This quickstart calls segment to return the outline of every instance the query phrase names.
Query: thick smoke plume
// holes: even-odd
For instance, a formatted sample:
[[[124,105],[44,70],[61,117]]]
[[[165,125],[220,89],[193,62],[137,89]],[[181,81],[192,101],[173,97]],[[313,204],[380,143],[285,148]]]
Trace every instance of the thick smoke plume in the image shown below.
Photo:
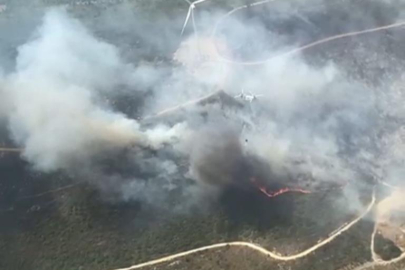
[[[291,49],[328,36],[394,22],[401,15],[394,12],[393,4],[370,1],[368,10],[374,11],[365,17],[346,4],[329,5],[321,0],[314,9],[305,8],[297,0],[297,8],[283,4],[274,5],[270,10],[255,7],[224,17],[225,11],[216,9],[199,13],[181,41],[179,37],[182,22],[174,20],[171,26],[167,17],[156,19],[153,27],[137,12],[120,9],[105,12],[98,19],[101,26],[85,23],[99,31],[95,35],[65,10],[54,9],[47,12],[40,26],[26,43],[18,47],[14,70],[0,72],[0,117],[7,120],[9,131],[16,144],[23,148],[23,157],[40,171],[85,171],[86,177],[99,179],[99,185],[119,193],[123,199],[140,199],[151,204],[165,204],[168,200],[182,206],[202,195],[199,186],[220,187],[235,183],[244,185],[252,175],[267,184],[278,182],[288,186],[293,184],[315,190],[331,183],[340,185],[349,181],[356,185],[368,180],[384,179],[401,185],[402,166],[405,156],[398,149],[403,146],[403,130],[398,126],[403,122],[402,65],[396,61],[397,49],[381,52],[387,45],[378,34],[366,36],[363,42],[340,41],[288,56],[281,56]],[[223,89],[231,97],[243,91],[261,96],[251,104],[239,99],[240,106],[230,106],[230,99],[219,98],[214,102],[201,103],[198,99]],[[107,172],[102,164],[105,157],[113,158],[123,157],[117,169]],[[102,27],[123,35],[130,45],[126,45],[101,31]],[[346,23],[336,23],[335,19],[347,15]],[[358,192],[350,192],[353,201],[358,201]],[[392,31],[392,38],[401,40],[401,36]],[[256,65],[251,62],[272,59]],[[156,29],[164,29],[160,38]],[[327,15],[333,11],[331,23]],[[116,25],[122,19],[122,26]]]
[[[69,168],[73,165],[78,165],[98,154],[103,154],[110,149],[126,147],[132,144],[146,145],[150,143],[154,146],[165,140],[165,130],[159,129],[160,137],[151,135],[152,141],[148,142],[146,134],[140,131],[138,122],[128,118],[123,114],[112,110],[103,99],[115,94],[119,85],[131,85],[135,74],[132,66],[122,61],[116,48],[95,38],[77,21],[68,17],[66,13],[60,10],[52,10],[46,14],[43,23],[31,41],[19,48],[15,71],[5,78],[5,98],[8,102],[9,128],[17,144],[24,148],[23,156],[39,170],[49,171]]]

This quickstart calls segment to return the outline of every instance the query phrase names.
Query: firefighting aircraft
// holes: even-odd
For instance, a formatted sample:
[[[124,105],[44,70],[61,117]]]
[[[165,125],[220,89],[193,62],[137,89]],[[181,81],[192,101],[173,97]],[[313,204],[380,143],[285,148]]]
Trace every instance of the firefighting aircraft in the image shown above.
[[[249,92],[249,94],[245,94],[244,90],[242,87],[242,92],[239,94],[235,96],[234,97],[234,98],[238,98],[248,102],[250,103],[253,102],[253,101],[258,99],[258,97],[262,97],[264,95],[255,95]]]

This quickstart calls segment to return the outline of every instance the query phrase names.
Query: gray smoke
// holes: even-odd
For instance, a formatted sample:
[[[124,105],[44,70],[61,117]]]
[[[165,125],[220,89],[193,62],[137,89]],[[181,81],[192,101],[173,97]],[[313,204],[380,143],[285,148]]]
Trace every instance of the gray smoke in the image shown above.
[[[102,99],[117,94],[117,86],[136,84],[134,80],[138,75],[133,66],[123,61],[114,46],[96,39],[77,21],[71,18],[62,10],[51,10],[46,14],[42,25],[35,34],[31,41],[19,48],[15,71],[5,77],[3,98],[8,106],[9,128],[16,143],[24,148],[23,156],[39,170],[50,171],[61,169],[68,169],[99,154],[106,154],[106,151],[117,148],[127,147],[133,144],[148,145],[154,148],[174,136],[175,130],[170,131],[159,126],[159,136],[154,135],[153,131],[142,133],[136,120],[127,118],[124,114],[115,111]]]
[[[14,70],[0,73],[0,118],[7,118],[10,133],[16,144],[23,148],[23,157],[40,171],[82,171],[89,178],[99,179],[99,184],[105,191],[112,190],[125,199],[140,199],[151,204],[164,205],[169,201],[178,206],[196,202],[205,190],[243,181],[256,173],[266,181],[282,181],[314,189],[330,183],[361,182],[376,177],[399,185],[405,156],[398,149],[403,148],[403,130],[399,127],[403,121],[402,66],[397,59],[398,50],[380,52],[389,45],[376,34],[356,43],[343,40],[293,55],[276,57],[260,65],[243,65],[243,62],[259,61],[327,36],[393,22],[401,15],[395,12],[394,4],[369,1],[369,14],[365,17],[347,3],[331,4],[319,0],[314,8],[308,8],[300,0],[296,5],[279,3],[267,11],[267,6],[255,7],[224,18],[225,11],[218,9],[202,11],[196,15],[197,36],[190,24],[183,39],[179,37],[182,21],[170,19],[169,15],[155,18],[152,24],[147,16],[129,9],[127,5],[104,12],[92,23],[83,18],[84,24],[62,9],[54,9],[47,12],[40,27],[25,44],[18,47]],[[244,108],[234,109],[224,100],[200,106],[188,102],[222,89],[231,96],[239,94],[242,90],[260,96],[258,100],[244,104]],[[126,153],[115,171],[106,173],[101,163],[122,153]],[[136,115],[123,110],[121,104],[129,96],[137,99],[127,107],[138,109]],[[402,36],[392,30],[391,37],[396,42],[403,40]],[[340,15],[350,17],[345,21],[335,22]],[[332,11],[337,14],[330,23],[326,23]],[[121,38],[108,37],[109,30]],[[355,202],[359,195],[348,194]],[[216,26],[216,36],[210,35]],[[84,25],[96,30],[91,32]],[[360,7],[365,3],[354,3]]]

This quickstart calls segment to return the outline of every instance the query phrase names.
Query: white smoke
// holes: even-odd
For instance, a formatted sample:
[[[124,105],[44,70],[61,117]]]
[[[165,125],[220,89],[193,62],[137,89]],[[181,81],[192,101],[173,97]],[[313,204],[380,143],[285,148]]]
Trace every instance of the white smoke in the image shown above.
[[[128,147],[132,144],[151,144],[156,147],[168,138],[163,133],[167,130],[159,129],[160,135],[157,142],[147,140],[147,135],[140,132],[138,122],[107,107],[102,98],[105,93],[115,94],[118,85],[129,84],[137,74],[132,66],[124,62],[114,46],[96,39],[76,20],[69,17],[65,11],[57,9],[47,12],[42,25],[31,41],[19,48],[18,53],[16,71],[5,78],[5,96],[10,104],[8,112],[10,130],[17,144],[24,148],[23,156],[38,169],[45,171],[65,169],[78,164],[106,151],[117,148]],[[168,137],[174,137],[173,131]]]
[[[223,21],[216,36],[203,35],[209,30],[198,23],[198,35],[193,35],[171,53],[172,59],[155,65],[154,59],[148,63],[142,57],[142,50],[153,46],[167,52],[165,45],[175,29],[168,25],[163,38],[153,32],[145,34],[147,42],[141,50],[135,52],[135,63],[125,62],[118,48],[96,37],[77,20],[68,16],[67,12],[59,9],[47,12],[42,25],[29,42],[19,48],[14,72],[0,76],[1,114],[5,115],[13,138],[23,149],[23,156],[39,170],[48,171],[68,169],[117,150],[139,146],[158,151],[151,156],[137,153],[130,156],[144,176],[136,175],[122,187],[125,199],[148,195],[144,188],[153,193],[165,194],[161,190],[173,190],[184,183],[176,179],[205,178],[204,182],[230,182],[235,168],[246,155],[254,155],[270,166],[274,174],[284,179],[286,174],[295,179],[315,179],[320,182],[339,182],[357,179],[362,171],[370,171],[370,164],[378,162],[378,152],[384,152],[382,174],[399,182],[400,166],[405,158],[387,146],[403,144],[401,136],[385,135],[386,143],[376,143],[378,133],[384,133],[383,115],[401,119],[403,99],[401,90],[391,90],[391,84],[384,85],[385,98],[381,100],[378,86],[371,86],[349,75],[339,61],[330,59],[317,65],[309,64],[304,54],[298,54],[275,58],[261,65],[242,65],[243,61],[254,61],[287,51],[302,38],[307,42],[310,38],[299,31],[295,41],[279,31],[270,31],[262,21],[248,19],[241,16]],[[163,122],[151,128],[112,108],[109,99],[131,91],[139,93],[150,89],[153,95],[143,103],[142,116],[148,116],[222,89],[233,96],[243,90],[261,96],[257,101],[246,105],[242,112],[235,113],[219,106],[209,106],[207,120],[190,114],[185,110],[176,110],[188,120],[171,126]],[[221,136],[225,125],[216,118],[245,123],[244,132]],[[203,12],[200,22],[217,21],[221,14],[217,12]],[[186,162],[194,175],[187,175],[179,162],[180,158],[189,158]],[[136,27],[137,37],[142,39],[143,23]],[[119,18],[109,17],[114,23],[114,29],[118,28]],[[135,25],[125,16],[125,27]],[[168,21],[164,20],[155,24],[161,26]],[[200,133],[208,126],[211,132]],[[197,169],[205,169],[205,174]]]

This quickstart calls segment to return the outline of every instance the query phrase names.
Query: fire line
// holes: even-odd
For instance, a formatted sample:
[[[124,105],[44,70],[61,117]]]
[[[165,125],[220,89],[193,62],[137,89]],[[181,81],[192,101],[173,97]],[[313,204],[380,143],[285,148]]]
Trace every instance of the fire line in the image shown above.
[[[308,190],[306,190],[299,188],[288,188],[288,187],[280,189],[276,191],[268,191],[264,186],[260,185],[256,179],[254,178],[249,179],[251,180],[255,187],[256,187],[264,194],[268,197],[271,198],[273,198],[288,192],[294,192],[298,193],[307,194],[312,193]]]

